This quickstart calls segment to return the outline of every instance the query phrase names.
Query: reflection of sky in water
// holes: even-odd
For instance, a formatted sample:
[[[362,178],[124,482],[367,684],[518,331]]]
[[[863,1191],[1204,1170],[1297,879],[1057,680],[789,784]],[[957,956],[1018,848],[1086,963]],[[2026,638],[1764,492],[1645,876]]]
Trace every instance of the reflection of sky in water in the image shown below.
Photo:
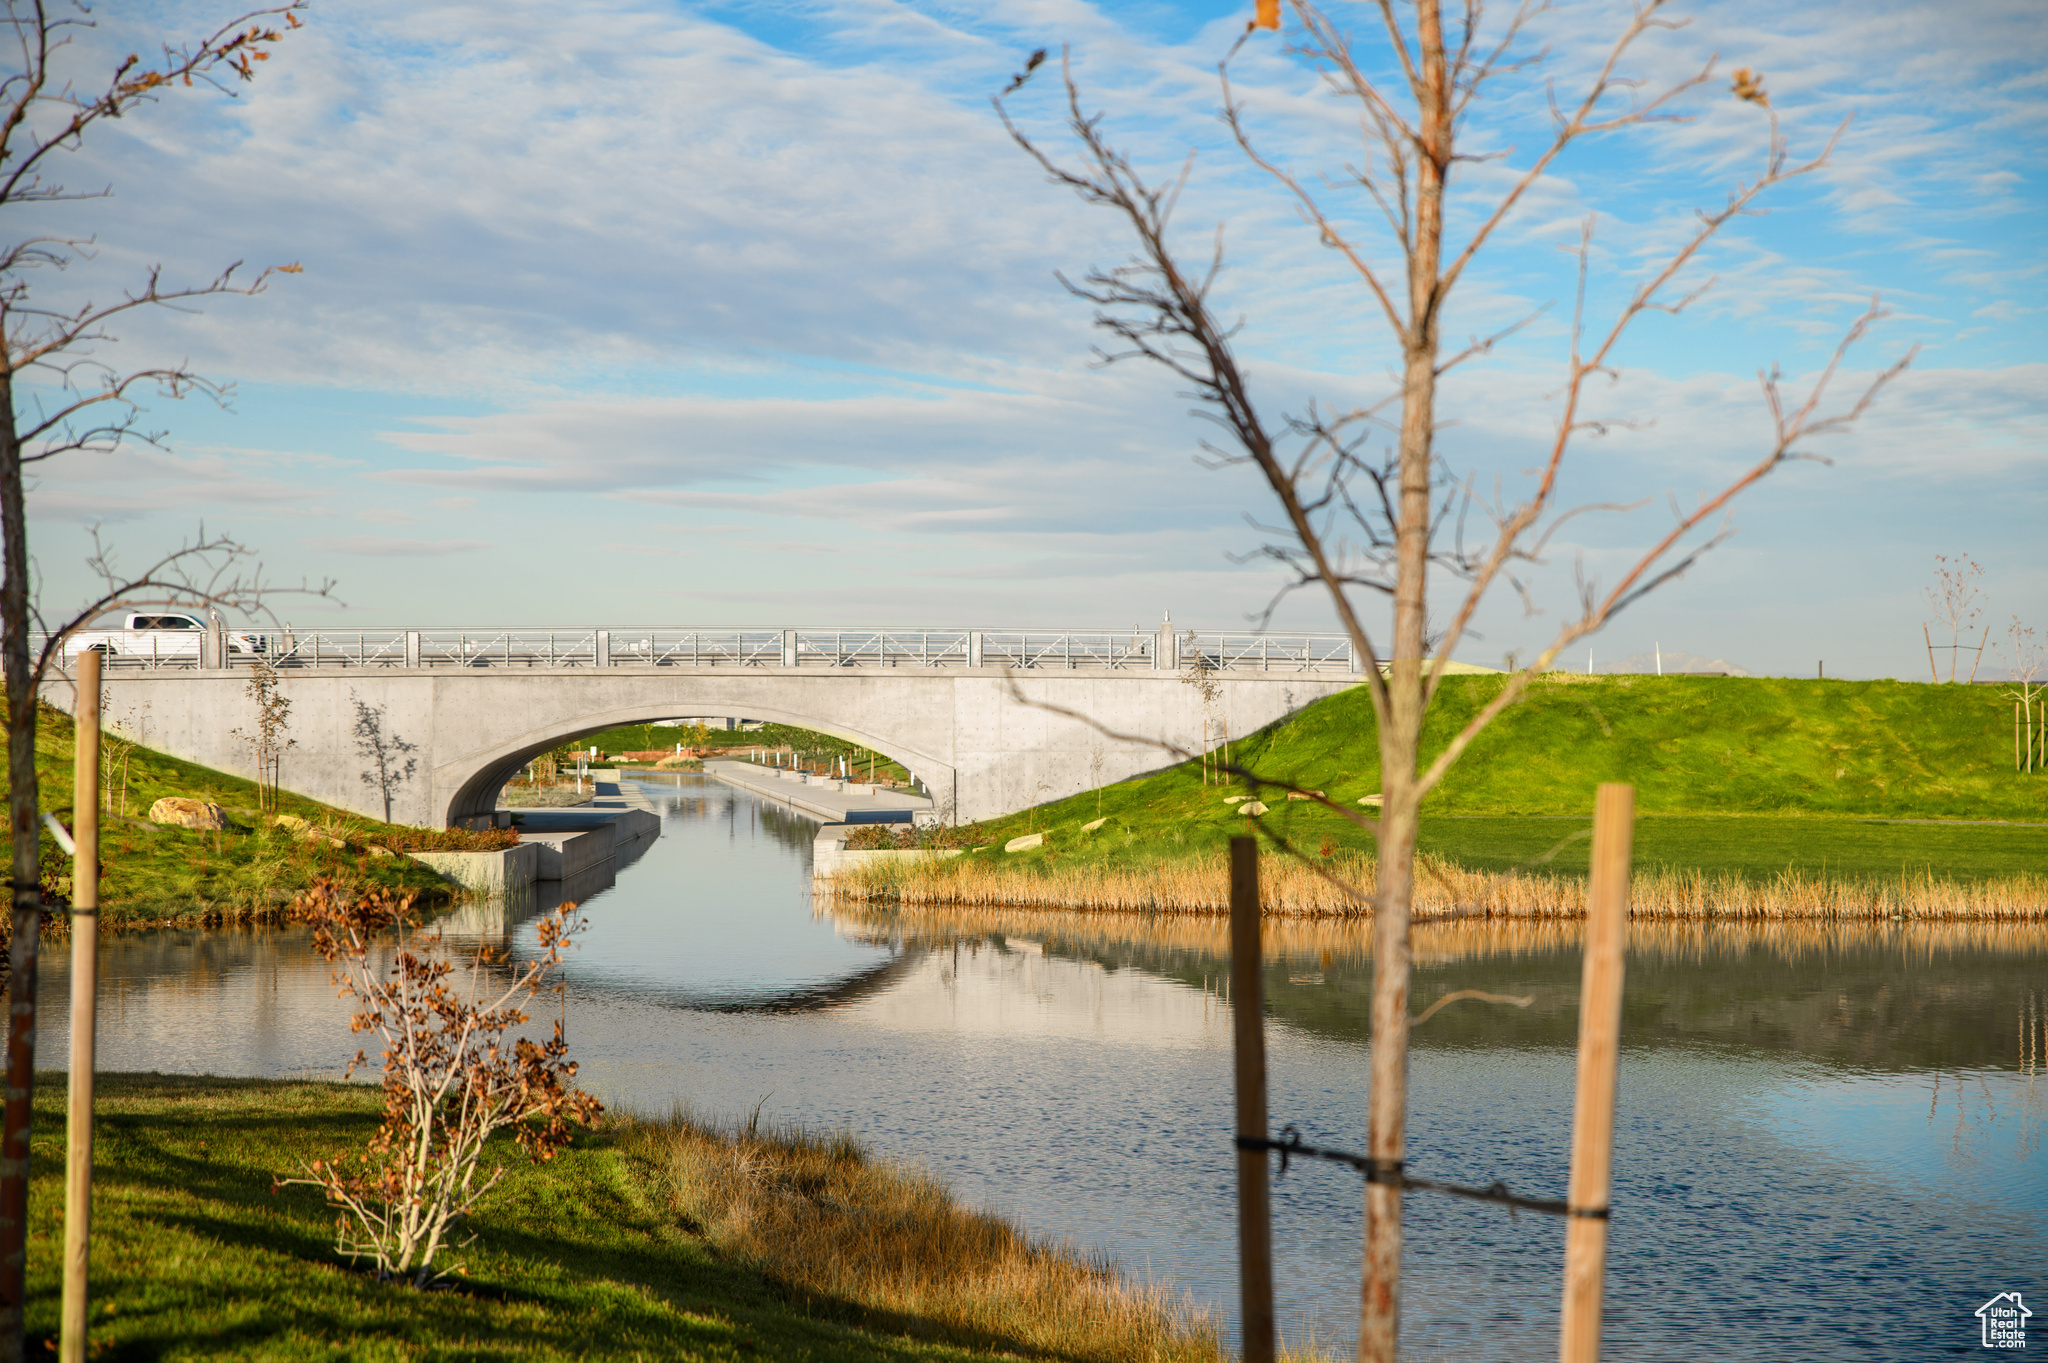
[[[1763,1103],[1762,1124],[1804,1144],[1852,1158],[1885,1181],[1940,1197],[1973,1196],[2038,1213],[2048,1213],[2048,1169],[2040,1152],[2043,1122],[2048,1113],[2048,1075],[2024,1076],[2006,1072],[1976,1070],[1910,1076],[1833,1074],[1816,1067]]]
[[[613,889],[591,897],[564,1010],[584,1082],[613,1104],[660,1112],[677,1103],[728,1121],[763,1103],[766,1119],[856,1132],[880,1153],[928,1166],[971,1202],[1005,1208],[1035,1230],[1113,1253],[1134,1275],[1167,1281],[1228,1318],[1235,1304],[1230,1012],[1200,981],[1223,964],[1188,951],[1178,966],[974,935],[944,946],[867,944],[872,931],[813,916],[807,894],[809,823],[713,785],[647,792],[671,804],[658,840]],[[1723,1040],[1727,1019],[1703,1003],[1653,1042],[1625,1048],[1617,1131],[1606,1356],[1616,1359],[1926,1358],[1975,1349],[1974,1307],[1999,1290],[2047,1294],[2039,1094],[2008,1068],[1945,1069],[1936,1103],[1932,1070],[1898,1059],[1889,1072],[1819,1061],[1793,1045],[1757,1050]],[[138,934],[109,939],[101,1025],[105,1068],[330,1076],[354,1049],[343,1009],[299,933]],[[1412,1062],[1411,1168],[1430,1175],[1556,1196],[1565,1184],[1574,1059],[1564,1033],[1542,1032],[1542,1005],[1464,1031],[1422,1032]],[[1405,1340],[1413,1358],[1553,1358],[1563,1229],[1552,1219],[1418,1194],[1409,1198]],[[1344,1023],[1364,982],[1338,955],[1298,974],[1312,985],[1269,1025],[1274,1123],[1297,1121],[1307,1137],[1356,1148],[1362,1140],[1368,1048]],[[1361,1188],[1355,1175],[1317,1166],[1291,1170],[1275,1196],[1276,1268],[1288,1338],[1347,1355],[1357,1308]],[[1636,1007],[1662,972],[1712,991],[1730,983],[1788,1037],[1809,1013],[1812,984],[1765,983],[1765,956],[1746,951],[1641,960]],[[1884,949],[1943,996],[1977,985],[1984,959]],[[1574,957],[1549,948],[1485,958],[1478,972],[1518,988],[1516,970],[1575,980]],[[43,1020],[42,1056],[60,1061],[65,1043],[61,1008]],[[2037,977],[2043,954],[2006,953],[2000,978]],[[64,997],[63,952],[51,952],[46,999]],[[729,1011],[774,999],[803,1011]],[[1955,1006],[1920,1016],[1956,1025]]]
[[[811,912],[805,895],[789,892],[807,877],[815,824],[706,778],[689,778],[677,785],[646,783],[638,788],[654,802],[662,818],[661,835],[618,883],[584,901],[586,924],[568,965],[569,979],[578,987],[638,995],[686,1006],[724,1008],[788,995],[821,995],[888,964],[891,949],[852,941]],[[531,947],[531,927],[520,934],[521,946]]]

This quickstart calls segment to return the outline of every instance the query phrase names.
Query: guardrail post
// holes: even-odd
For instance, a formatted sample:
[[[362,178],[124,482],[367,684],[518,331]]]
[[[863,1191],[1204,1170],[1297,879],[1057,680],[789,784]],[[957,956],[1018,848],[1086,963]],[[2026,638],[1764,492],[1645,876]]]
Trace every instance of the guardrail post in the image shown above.
[[[784,630],[782,634],[782,666],[787,667],[796,667],[798,662],[798,641],[797,630]]]
[[[405,636],[405,666],[409,669],[418,669],[421,665],[421,634],[417,631],[408,631]]]
[[[610,650],[609,631],[600,630],[595,632],[595,666],[599,668],[607,668],[611,665],[610,660]]]
[[[968,638],[968,667],[977,669],[983,667],[983,631],[969,631]]]

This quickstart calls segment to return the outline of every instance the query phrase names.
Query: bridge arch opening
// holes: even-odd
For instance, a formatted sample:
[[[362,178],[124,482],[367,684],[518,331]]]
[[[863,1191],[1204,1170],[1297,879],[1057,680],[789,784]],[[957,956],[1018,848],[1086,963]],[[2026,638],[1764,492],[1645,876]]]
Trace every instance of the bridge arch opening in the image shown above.
[[[498,793],[510,779],[535,758],[579,738],[617,728],[675,718],[679,712],[671,702],[662,706],[636,705],[599,712],[525,731],[481,753],[469,755],[461,765],[466,771],[438,770],[435,783],[438,788],[456,787],[444,810],[443,822],[452,827],[494,815]],[[953,794],[954,768],[933,755],[907,746],[899,740],[771,705],[749,705],[745,717],[804,729],[864,746],[900,764],[933,791],[942,804]],[[699,709],[683,712],[700,715],[716,712]]]

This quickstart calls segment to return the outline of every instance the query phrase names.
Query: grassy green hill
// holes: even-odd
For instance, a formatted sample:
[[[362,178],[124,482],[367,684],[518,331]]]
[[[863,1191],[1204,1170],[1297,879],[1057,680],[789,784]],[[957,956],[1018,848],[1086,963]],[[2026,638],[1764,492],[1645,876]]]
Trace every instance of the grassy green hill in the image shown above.
[[[316,840],[294,836],[260,812],[254,783],[137,746],[124,754],[117,743],[104,766],[101,902],[105,921],[241,919],[272,913],[323,873],[348,884],[417,890],[428,903],[450,899],[450,886],[433,872],[404,856],[375,856],[369,846],[401,841],[419,831],[390,826],[282,791],[276,812],[301,817],[326,836]],[[69,715],[44,707],[39,714],[37,765],[42,807],[73,826],[73,724]],[[146,817],[154,801],[167,795],[197,798],[222,807],[232,827],[214,833],[152,823]],[[72,863],[45,829],[40,840],[45,889],[68,898]]]
[[[1558,673],[1544,678],[1475,743],[1424,807],[1423,849],[1483,870],[1540,864],[1557,872],[1583,872],[1590,812],[1601,781],[1630,781],[1639,793],[1638,863],[1769,876],[1790,868],[1848,876],[1893,876],[1903,869],[1971,879],[2048,868],[2048,775],[2022,776],[2011,769],[2012,702],[1994,688],[1897,683],[1720,678],[1591,677]],[[1006,857],[997,850],[981,854],[1020,867],[1049,854],[1131,862],[1172,860],[1217,847],[1248,824],[1223,798],[1244,788],[1205,786],[1190,764],[992,821],[986,828],[993,843],[1030,830],[1054,833],[1045,851]],[[1358,688],[1320,702],[1232,747],[1231,760],[1262,774],[1323,792],[1347,806],[1380,789],[1376,728],[1368,695]],[[1326,809],[1269,795],[1266,823],[1306,848],[1371,848],[1371,838]],[[1427,761],[1504,685],[1496,676],[1447,678],[1424,732]],[[1078,830],[1098,816],[1110,822],[1094,835]]]
[[[2012,702],[1994,688],[1902,683],[1687,677],[1595,677],[1553,672],[1497,720],[1464,756],[1428,805],[1433,812],[1467,814],[1579,814],[1589,809],[1598,783],[1624,780],[1637,786],[1639,809],[1653,813],[1818,813],[1919,818],[2048,820],[2048,779],[2027,779],[2012,770]],[[1242,746],[1246,763],[1354,797],[1379,789],[1375,726],[1368,697],[1361,688],[1318,704]],[[1499,677],[1447,678],[1424,731],[1425,760],[1432,759],[1505,682]]]

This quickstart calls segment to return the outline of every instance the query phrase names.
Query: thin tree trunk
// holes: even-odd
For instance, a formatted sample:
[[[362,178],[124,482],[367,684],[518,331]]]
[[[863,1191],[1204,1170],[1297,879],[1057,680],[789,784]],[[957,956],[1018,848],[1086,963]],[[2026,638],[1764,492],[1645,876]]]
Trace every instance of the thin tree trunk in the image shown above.
[[[37,706],[29,653],[29,577],[21,455],[13,404],[11,373],[0,373],[0,553],[4,553],[4,579],[0,579],[0,669],[4,669],[8,730],[13,921],[9,946],[8,1021],[4,1117],[0,1117],[0,1363],[12,1363],[23,1356],[30,1131],[36,1021],[36,985],[41,906],[38,827],[39,796],[35,758]]]
[[[1363,1363],[1392,1363],[1398,1352],[1403,1196],[1400,1180],[1405,1150],[1405,1107],[1409,1021],[1409,925],[1415,821],[1406,805],[1394,809],[1396,781],[1386,781],[1387,812],[1383,815],[1378,907],[1376,912],[1370,1061],[1371,1071],[1368,1154],[1373,1163],[1365,1190],[1365,1256],[1359,1356]],[[1413,776],[1402,774],[1401,785],[1410,784]]]
[[[1376,909],[1368,1154],[1373,1162],[1366,1191],[1365,1264],[1358,1356],[1362,1363],[1398,1363],[1402,1243],[1402,1192],[1409,1029],[1410,925],[1418,812],[1419,741],[1424,711],[1423,671],[1426,659],[1426,588],[1439,319],[1443,189],[1451,154],[1451,111],[1439,0],[1417,0],[1420,118],[1414,239],[1408,262],[1409,312],[1405,349],[1393,648],[1388,675],[1388,712],[1380,734],[1383,795],[1378,903]]]

